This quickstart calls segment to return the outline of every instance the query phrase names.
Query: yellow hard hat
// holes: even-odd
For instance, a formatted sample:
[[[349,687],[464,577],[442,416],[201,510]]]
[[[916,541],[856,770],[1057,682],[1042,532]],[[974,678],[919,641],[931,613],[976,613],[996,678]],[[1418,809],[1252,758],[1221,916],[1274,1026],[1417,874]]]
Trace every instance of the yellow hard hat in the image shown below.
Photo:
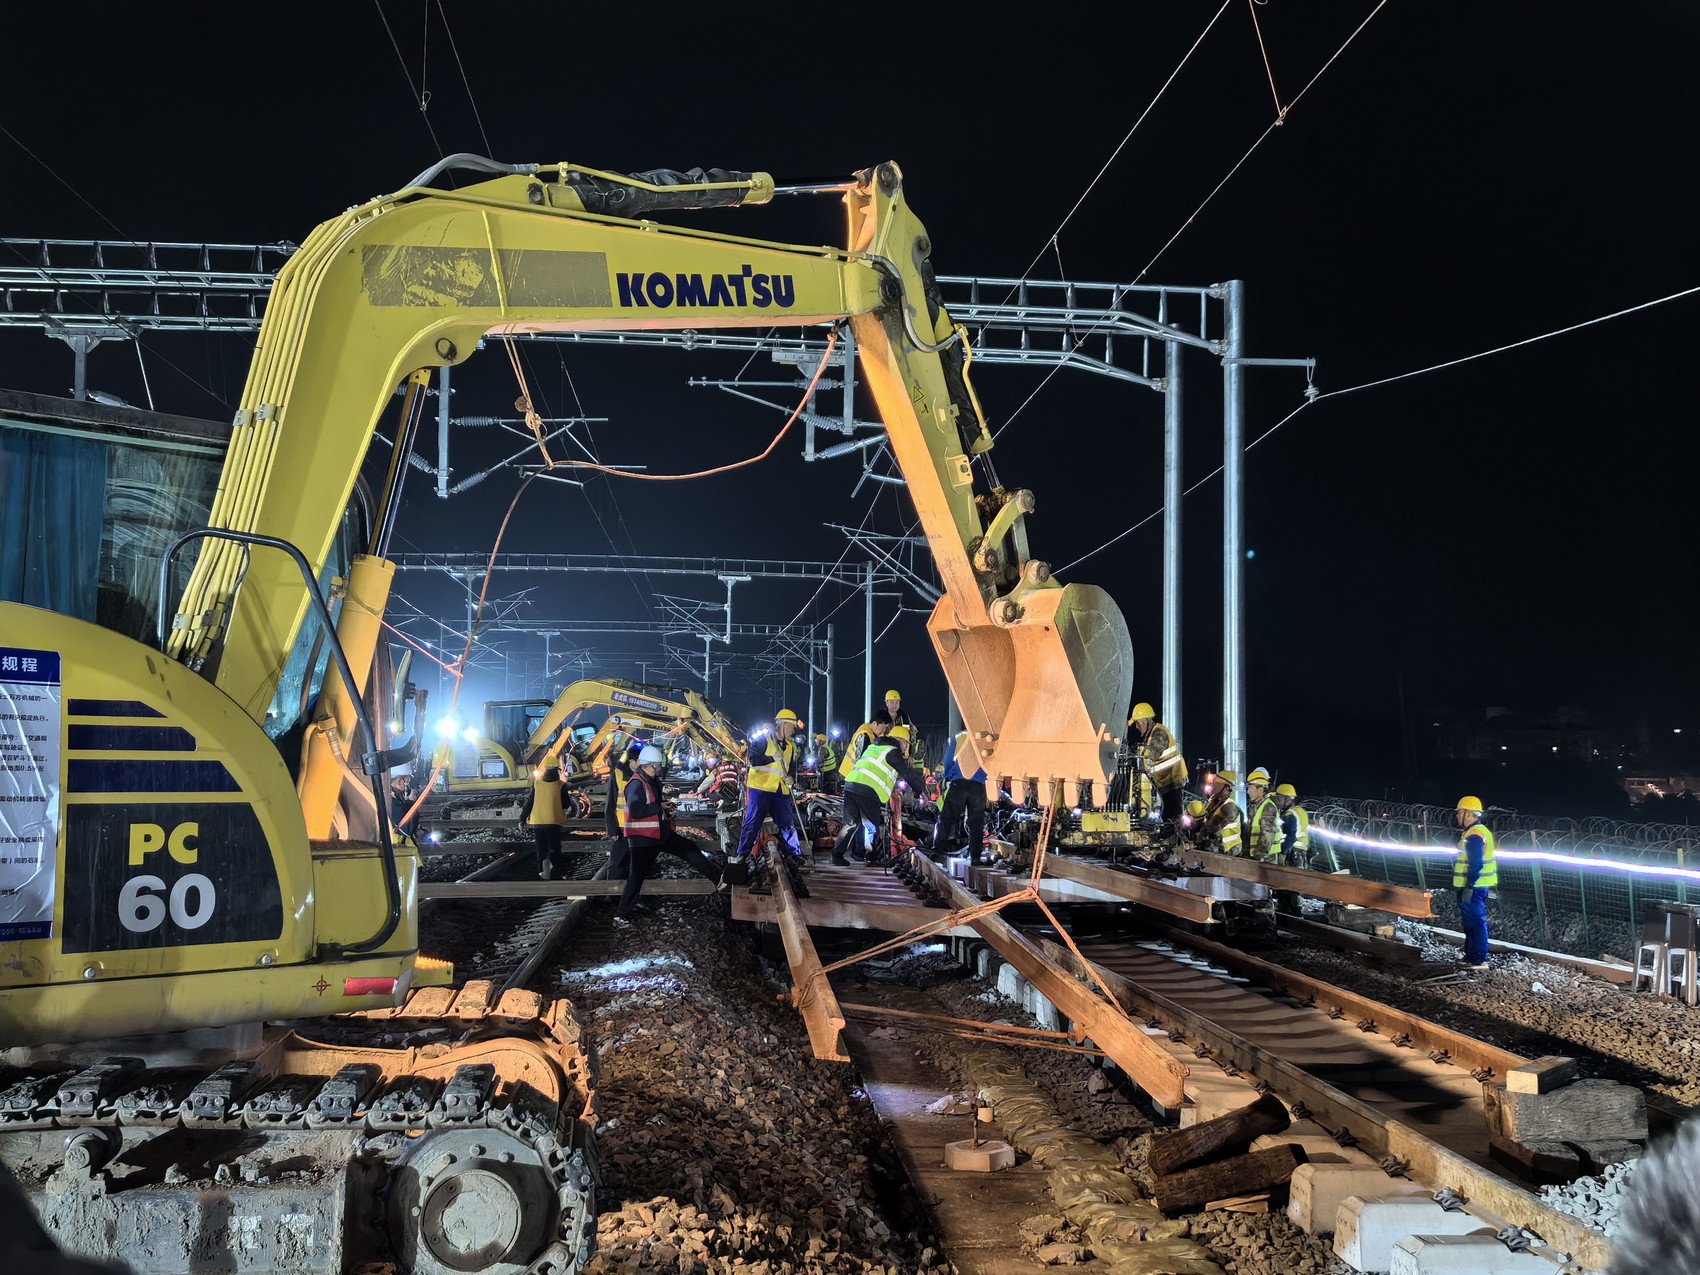
[[[900,692],[894,689],[886,691],[884,698],[887,699],[901,699]]]
[[[1281,783],[1275,790],[1276,795],[1286,797],[1290,799],[1296,799],[1297,794],[1294,786],[1289,783]]]
[[[816,742],[825,742],[828,736],[823,732],[816,732],[813,737]]]
[[[1238,773],[1227,769],[1216,771],[1216,778],[1226,784],[1231,785],[1238,781]]]
[[[1463,796],[1459,801],[1456,807],[1457,812],[1468,811],[1479,814],[1483,813],[1483,805],[1479,798],[1472,796]]]
[[[794,712],[788,709],[781,709],[775,715],[774,722],[788,722],[800,724],[800,720]]]
[[[1263,786],[1267,788],[1271,777],[1265,768],[1260,767],[1253,770],[1247,777],[1248,785],[1254,784]]]
[[[1187,804],[1186,813],[1195,818],[1202,816],[1205,812],[1205,804],[1200,800],[1194,799]]]
[[[1148,703],[1142,702],[1135,705],[1128,720],[1129,725],[1142,721],[1155,719],[1155,711],[1152,705]]]

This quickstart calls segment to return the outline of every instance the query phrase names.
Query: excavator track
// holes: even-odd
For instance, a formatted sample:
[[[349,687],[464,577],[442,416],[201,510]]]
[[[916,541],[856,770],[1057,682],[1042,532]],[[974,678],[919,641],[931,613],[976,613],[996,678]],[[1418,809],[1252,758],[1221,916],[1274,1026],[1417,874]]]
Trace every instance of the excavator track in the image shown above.
[[[89,1054],[74,1064],[0,1070],[0,1155],[61,1245],[93,1257],[122,1256],[137,1273],[206,1271],[335,1273],[364,1267],[431,1275],[575,1275],[588,1260],[595,1232],[594,1082],[568,1003],[475,980],[460,988],[421,988],[398,1007],[313,1024],[316,1041],[285,1030],[265,1035],[251,1056],[213,1066],[155,1064],[136,1053]]]

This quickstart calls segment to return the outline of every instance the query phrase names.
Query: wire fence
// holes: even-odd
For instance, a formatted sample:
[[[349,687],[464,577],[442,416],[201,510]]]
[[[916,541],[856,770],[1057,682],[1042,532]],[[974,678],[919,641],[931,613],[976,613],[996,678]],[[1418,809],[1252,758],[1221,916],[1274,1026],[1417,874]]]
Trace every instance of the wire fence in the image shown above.
[[[1642,920],[1652,916],[1660,904],[1700,902],[1700,829],[1672,824],[1644,824],[1600,818],[1577,820],[1529,817],[1509,809],[1488,808],[1484,820],[1495,836],[1499,883],[1491,918],[1496,937],[1586,957],[1609,956],[1633,961]],[[1367,879],[1440,891],[1434,902],[1443,922],[1457,922],[1450,891],[1458,825],[1451,808],[1383,801],[1325,797],[1310,804],[1314,833],[1328,843],[1343,868]]]

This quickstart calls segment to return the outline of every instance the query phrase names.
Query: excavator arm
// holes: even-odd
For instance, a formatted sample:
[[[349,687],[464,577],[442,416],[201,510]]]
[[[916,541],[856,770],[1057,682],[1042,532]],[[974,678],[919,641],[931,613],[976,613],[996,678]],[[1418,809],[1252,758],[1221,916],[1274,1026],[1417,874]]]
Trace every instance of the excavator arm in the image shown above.
[[[732,328],[849,323],[865,382],[874,396],[945,588],[928,627],[981,765],[1046,802],[1111,774],[1132,676],[1130,640],[1118,609],[1102,589],[1058,582],[1025,548],[1032,493],[998,486],[988,462],[992,441],[970,384],[968,339],[939,303],[928,234],[904,201],[900,169],[886,162],[839,186],[849,216],[846,248],[794,245],[693,230],[612,213],[764,202],[774,189],[765,174],[647,175],[644,181],[567,165],[528,166],[449,192],[417,182],[321,225],[278,275],[240,407],[210,524],[292,542],[320,573],[380,419],[400,384],[408,392],[371,544],[344,581],[339,632],[362,691],[391,581],[385,553],[425,376],[469,357],[482,336],[555,331]],[[208,675],[256,721],[265,719],[309,604],[296,568],[286,557],[213,538],[202,546],[169,637],[168,653]],[[340,803],[363,800],[351,768],[355,720],[342,690],[330,680],[307,735],[300,786],[310,837],[330,836]]]
[[[559,747],[561,732],[570,727],[577,714],[592,708],[601,707],[667,728],[689,723],[724,751],[741,753],[741,734],[699,695],[612,679],[579,681],[565,687],[533,731],[519,760],[526,765],[534,765],[540,756]]]

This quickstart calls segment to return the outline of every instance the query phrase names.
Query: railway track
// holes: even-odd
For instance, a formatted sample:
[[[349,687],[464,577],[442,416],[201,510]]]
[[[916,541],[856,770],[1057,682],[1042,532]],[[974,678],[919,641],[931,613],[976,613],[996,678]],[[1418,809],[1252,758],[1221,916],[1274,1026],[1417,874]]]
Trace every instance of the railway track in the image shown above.
[[[1351,992],[1270,965],[1250,970],[1243,955],[1176,930],[1135,939],[1080,940],[1082,959],[1030,923],[1023,936],[1061,968],[1084,979],[1088,960],[1133,1019],[1144,1022],[1171,1058],[1189,1068],[1187,1100],[1205,1114],[1234,1106],[1221,1087],[1264,1086],[1302,1115],[1313,1136],[1367,1153],[1371,1168],[1379,1163],[1434,1191],[1450,1190],[1463,1208],[1497,1231],[1514,1226],[1538,1238],[1531,1251],[1564,1270],[1600,1270],[1610,1261],[1610,1243],[1577,1220],[1547,1206],[1490,1160],[1482,1080],[1500,1078],[1527,1059]],[[921,860],[920,874],[959,908],[978,900],[937,865]],[[1008,942],[975,925],[1001,952]]]
[[[432,898],[421,902],[422,917],[429,917],[431,924],[422,926],[420,945],[432,955],[453,960],[458,981],[485,980],[493,984],[497,997],[512,989],[526,986],[572,932],[587,900],[550,900],[540,904],[521,900]],[[520,876],[535,876],[535,864],[528,847],[507,851],[454,880],[458,884]],[[580,852],[570,858],[568,880],[601,879],[606,873],[607,855]]]

